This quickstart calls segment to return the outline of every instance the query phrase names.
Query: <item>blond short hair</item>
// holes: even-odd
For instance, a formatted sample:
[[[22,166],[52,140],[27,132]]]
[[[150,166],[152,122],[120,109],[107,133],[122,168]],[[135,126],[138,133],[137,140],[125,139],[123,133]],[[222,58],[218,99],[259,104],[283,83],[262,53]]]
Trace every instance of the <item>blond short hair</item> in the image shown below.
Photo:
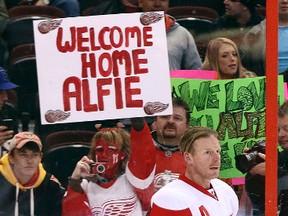
[[[215,136],[216,138],[218,137],[218,133],[210,128],[203,126],[193,126],[186,130],[180,141],[179,146],[181,153],[183,154],[186,152],[192,152],[193,154],[194,149],[194,145],[195,141],[201,138],[207,138],[211,136]]]

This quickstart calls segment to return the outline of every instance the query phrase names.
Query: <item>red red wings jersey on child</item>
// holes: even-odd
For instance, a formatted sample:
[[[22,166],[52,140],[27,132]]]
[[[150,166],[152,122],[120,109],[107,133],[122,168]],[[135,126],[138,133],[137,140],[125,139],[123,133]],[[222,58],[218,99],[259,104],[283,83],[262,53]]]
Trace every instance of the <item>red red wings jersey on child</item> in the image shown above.
[[[169,216],[215,216],[236,216],[239,206],[237,197],[235,193],[231,187],[227,184],[219,179],[215,179],[211,180],[211,185],[213,189],[213,195],[204,188],[189,179],[183,175],[181,175],[178,180],[176,180],[168,184],[153,195],[151,202],[152,210],[151,208],[150,216],[158,216],[162,215]]]
[[[154,191],[154,185],[153,183],[155,171],[155,157],[150,156],[156,154],[150,151],[155,151],[154,145],[152,142],[152,137],[147,137],[144,139],[139,139],[138,135],[141,133],[131,129],[131,155],[125,173],[117,178],[115,182],[101,185],[86,180],[82,180],[81,186],[84,192],[83,194],[77,192],[68,187],[67,194],[64,196],[62,208],[63,207],[62,216],[88,216],[92,215],[103,216],[107,216],[111,215],[116,216],[124,215],[131,216],[143,216],[150,207],[150,201]],[[149,128],[146,124],[143,130],[146,134],[150,134]]]

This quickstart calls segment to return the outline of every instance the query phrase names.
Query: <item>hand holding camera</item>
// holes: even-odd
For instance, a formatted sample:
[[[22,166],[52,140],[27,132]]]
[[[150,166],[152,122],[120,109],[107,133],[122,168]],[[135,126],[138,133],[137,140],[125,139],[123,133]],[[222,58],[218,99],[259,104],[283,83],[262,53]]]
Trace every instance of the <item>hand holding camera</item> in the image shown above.
[[[94,163],[94,161],[90,159],[86,156],[83,156],[80,161],[78,161],[74,170],[71,176],[72,179],[81,179],[93,176],[90,171],[91,171],[90,167],[91,166],[89,165]]]
[[[14,134],[13,125],[13,120],[11,119],[5,119],[0,122],[0,145],[4,143],[8,140],[12,138]]]
[[[98,174],[104,173],[106,169],[103,163],[95,162],[87,157],[88,156],[84,156],[76,165],[76,166],[71,176],[71,178],[76,179],[81,179],[86,178],[84,179],[89,179]]]
[[[256,168],[255,166],[265,161],[265,147],[266,143],[265,140],[261,140],[254,145],[248,150],[243,154],[239,155],[238,154],[235,158],[236,164],[236,168],[242,172],[243,174],[246,173],[251,170],[255,167],[254,169],[255,173]],[[262,164],[257,167],[257,168],[261,167],[261,171],[260,172],[258,169],[257,174],[264,174],[265,176],[265,164]],[[263,171],[263,165],[264,167],[264,173],[262,173]]]
[[[3,119],[0,124],[1,126],[5,126],[6,127],[3,131],[2,129],[3,133],[5,131],[13,130],[13,119]]]
[[[265,169],[266,163],[264,162],[266,161],[262,162],[252,167],[249,171],[250,174],[253,175],[260,175],[265,176]],[[266,156],[266,155],[261,153],[258,153],[258,156],[262,158],[264,161]]]
[[[106,171],[105,167],[103,163],[96,163],[98,162],[90,164],[90,173],[96,175],[96,174],[100,174]]]

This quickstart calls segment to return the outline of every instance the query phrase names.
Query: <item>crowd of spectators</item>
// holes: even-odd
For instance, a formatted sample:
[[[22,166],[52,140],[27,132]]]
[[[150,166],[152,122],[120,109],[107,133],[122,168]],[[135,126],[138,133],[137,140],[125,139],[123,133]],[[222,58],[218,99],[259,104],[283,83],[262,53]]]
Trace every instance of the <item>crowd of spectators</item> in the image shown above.
[[[168,0],[157,1],[145,0],[108,0],[104,1],[64,0],[41,0],[35,1],[31,0],[0,0],[0,64],[4,69],[0,69],[0,81],[5,69],[10,67],[10,55],[7,42],[2,37],[9,22],[9,9],[20,5],[53,6],[63,10],[65,17],[72,17],[83,16],[84,14],[95,15],[122,13],[158,11],[165,11],[165,17],[169,67],[170,71],[175,70],[216,70],[218,79],[230,79],[265,76],[266,72],[265,62],[266,20],[264,16],[256,11],[256,7],[265,7],[265,1],[247,0],[218,0],[202,1],[196,0],[192,1]],[[178,145],[183,134],[189,126],[190,114],[188,106],[184,102],[173,99],[173,116],[158,116],[151,126],[153,130],[151,140],[156,151],[155,162],[156,166],[155,170],[149,168],[146,174],[140,174],[131,161],[139,166],[140,159],[122,149],[124,144],[113,146],[111,142],[115,144],[115,140],[100,144],[95,137],[93,142],[95,145],[91,147],[91,152],[88,157],[84,156],[77,164],[69,182],[68,194],[64,200],[64,214],[68,215],[73,211],[79,210],[81,214],[92,214],[91,209],[105,205],[105,200],[99,202],[90,194],[98,190],[102,193],[109,191],[109,199],[121,200],[120,196],[111,197],[115,189],[112,183],[103,190],[101,181],[113,179],[113,183],[121,181],[133,186],[127,189],[130,193],[120,195],[133,197],[135,212],[141,208],[148,211],[147,200],[143,195],[144,189],[138,185],[147,184],[149,177],[154,176],[154,185],[155,192],[163,186],[163,179],[168,171],[173,181],[178,178],[180,173],[185,173],[186,164],[183,160]],[[205,51],[205,59],[201,60],[198,45],[194,35],[178,23],[176,18],[166,13],[170,6],[206,6],[213,9],[219,14],[219,18],[211,22],[212,27]],[[118,163],[114,166],[114,173],[101,179],[90,179],[90,164],[97,160],[97,149],[104,148],[105,144],[113,148],[128,167],[129,171],[121,170]],[[279,37],[278,61],[279,63],[278,74],[283,74],[286,82],[288,75],[287,46],[288,2],[284,0],[279,0],[279,25],[278,29]],[[143,125],[139,128],[132,122],[131,146],[135,140],[135,133],[139,136],[148,137],[150,132]],[[0,144],[12,137],[12,133],[4,132],[6,128],[0,126]],[[3,104],[9,100],[6,91],[11,88],[4,90]],[[75,205],[74,199],[78,200],[79,206]],[[116,137],[121,133],[119,128],[117,132]],[[149,199],[152,195],[148,189]],[[86,205],[88,199],[90,206]],[[122,142],[126,141],[121,136]],[[0,83],[0,91],[3,91]],[[14,94],[10,94],[12,99]],[[102,132],[108,133],[104,129]],[[101,130],[97,134],[101,134]]]

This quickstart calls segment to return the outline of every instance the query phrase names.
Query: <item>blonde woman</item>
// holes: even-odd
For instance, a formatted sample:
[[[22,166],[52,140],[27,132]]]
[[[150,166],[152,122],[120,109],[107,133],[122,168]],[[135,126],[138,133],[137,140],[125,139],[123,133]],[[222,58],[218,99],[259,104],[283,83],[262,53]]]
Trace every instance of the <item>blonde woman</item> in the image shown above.
[[[203,70],[212,70],[216,71],[218,75],[218,79],[229,79],[240,78],[255,77],[256,75],[254,72],[248,71],[242,66],[238,49],[235,43],[231,40],[223,37],[218,37],[220,38],[215,38],[209,41],[207,48],[206,53],[205,59],[203,65]]]

